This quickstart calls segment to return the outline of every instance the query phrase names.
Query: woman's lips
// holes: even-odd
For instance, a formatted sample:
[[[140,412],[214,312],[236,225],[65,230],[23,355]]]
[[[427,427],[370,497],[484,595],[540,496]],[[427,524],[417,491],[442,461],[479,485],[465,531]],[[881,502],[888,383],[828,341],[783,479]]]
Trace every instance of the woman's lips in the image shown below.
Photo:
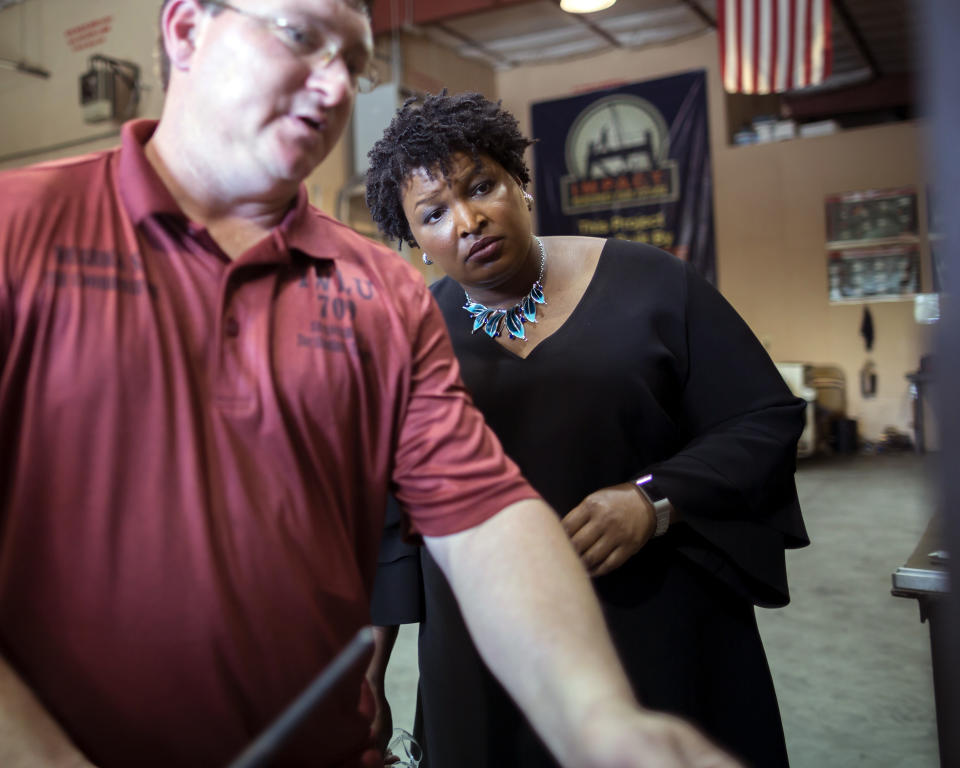
[[[499,237],[488,237],[480,240],[472,247],[467,257],[466,261],[479,260],[486,260],[494,257],[498,255],[500,250],[503,238]]]

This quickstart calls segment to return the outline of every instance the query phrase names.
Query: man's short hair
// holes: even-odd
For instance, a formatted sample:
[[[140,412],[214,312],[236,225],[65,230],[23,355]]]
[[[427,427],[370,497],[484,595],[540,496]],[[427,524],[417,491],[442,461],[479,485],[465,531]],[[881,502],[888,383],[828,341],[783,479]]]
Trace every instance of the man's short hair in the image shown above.
[[[166,91],[169,83],[170,73],[170,61],[165,48],[162,27],[162,18],[164,10],[170,0],[162,0],[158,20],[158,33],[157,50],[159,74],[163,90]],[[373,0],[344,0],[347,5],[365,13],[369,16],[372,12]],[[205,0],[196,0],[204,7],[210,7],[214,16],[225,9]]]

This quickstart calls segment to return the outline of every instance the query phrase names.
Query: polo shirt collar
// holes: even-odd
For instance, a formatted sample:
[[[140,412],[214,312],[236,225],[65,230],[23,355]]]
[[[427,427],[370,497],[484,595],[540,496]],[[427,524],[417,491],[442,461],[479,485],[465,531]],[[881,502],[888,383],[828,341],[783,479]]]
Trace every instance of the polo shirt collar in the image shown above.
[[[118,166],[118,185],[123,202],[134,224],[138,226],[149,218],[164,215],[179,217],[186,225],[186,217],[148,160],[145,151],[145,146],[155,131],[158,121],[143,119],[126,122],[121,128],[121,143]],[[341,226],[310,206],[306,186],[300,185],[295,202],[274,231],[274,236],[279,236],[288,249],[295,249],[309,256],[320,259],[334,259],[343,254]]]
[[[160,214],[171,214],[185,218],[184,214],[146,157],[144,148],[156,129],[158,121],[144,119],[125,122],[121,130],[121,143],[118,166],[118,182],[121,198],[134,224],[139,225],[147,218]]]

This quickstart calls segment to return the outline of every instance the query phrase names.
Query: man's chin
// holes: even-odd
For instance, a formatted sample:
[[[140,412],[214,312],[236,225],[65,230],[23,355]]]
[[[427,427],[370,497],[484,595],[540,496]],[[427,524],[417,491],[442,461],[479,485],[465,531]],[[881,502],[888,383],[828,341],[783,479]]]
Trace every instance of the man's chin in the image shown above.
[[[326,155],[322,153],[312,152],[314,153],[291,153],[279,159],[274,170],[274,177],[279,181],[283,181],[298,185],[304,181],[320,164]]]

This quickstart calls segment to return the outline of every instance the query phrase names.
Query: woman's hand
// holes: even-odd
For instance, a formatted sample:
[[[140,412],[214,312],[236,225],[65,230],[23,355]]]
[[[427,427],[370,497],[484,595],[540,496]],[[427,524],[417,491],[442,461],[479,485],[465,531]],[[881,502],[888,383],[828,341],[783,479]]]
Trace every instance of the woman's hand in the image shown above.
[[[391,762],[387,747],[393,728],[391,708],[385,694],[385,673],[399,630],[399,626],[373,626],[374,651],[366,672],[367,682],[373,697],[375,709],[370,734],[376,746],[385,756],[385,765]]]
[[[375,707],[374,719],[371,725],[371,736],[377,747],[384,756],[385,765],[396,761],[390,760],[391,756],[387,748],[393,729],[391,708],[382,690],[374,691]]]
[[[621,566],[651,538],[656,528],[656,517],[653,507],[636,488],[632,481],[594,491],[563,518],[562,524],[574,547],[591,576],[596,577],[608,573]]]

